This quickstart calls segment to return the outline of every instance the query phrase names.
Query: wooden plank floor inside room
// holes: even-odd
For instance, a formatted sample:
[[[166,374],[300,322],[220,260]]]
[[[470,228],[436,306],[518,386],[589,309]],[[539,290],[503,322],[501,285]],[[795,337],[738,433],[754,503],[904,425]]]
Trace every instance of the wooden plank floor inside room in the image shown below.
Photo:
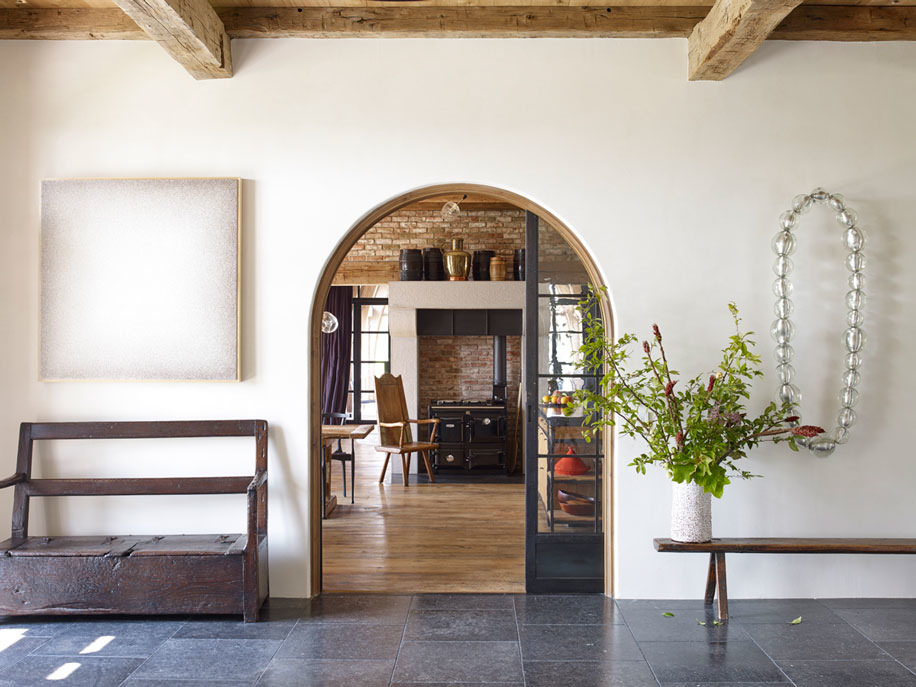
[[[372,449],[379,439],[376,430],[363,441],[356,443],[356,503],[351,506],[349,496],[343,498],[340,463],[333,464],[332,493],[337,496],[338,506],[323,523],[323,592],[456,593],[524,593],[524,485],[520,483],[459,484],[438,482],[434,484],[417,483],[416,475],[411,475],[410,486],[404,487],[401,482],[378,484],[384,456]],[[388,474],[392,464],[400,458],[393,455]]]

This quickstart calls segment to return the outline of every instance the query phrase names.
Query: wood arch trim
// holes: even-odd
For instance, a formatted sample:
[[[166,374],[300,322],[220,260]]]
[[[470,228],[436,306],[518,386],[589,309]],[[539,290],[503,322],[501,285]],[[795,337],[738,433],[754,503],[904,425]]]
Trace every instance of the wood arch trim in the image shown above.
[[[319,596],[322,586],[322,508],[320,490],[321,410],[320,329],[323,310],[334,276],[348,253],[362,236],[384,218],[406,206],[446,195],[454,195],[459,199],[464,193],[491,198],[497,202],[510,204],[533,213],[546,222],[565,239],[584,266],[592,284],[602,287],[606,285],[596,262],[573,230],[551,212],[522,195],[492,186],[467,183],[452,183],[425,186],[394,197],[372,209],[355,223],[337,245],[325,264],[318,282],[312,303],[309,327],[309,521],[309,581],[310,597]],[[604,486],[605,560],[605,595],[613,596],[613,440],[610,431],[604,434]],[[614,331],[614,320],[608,299],[601,299],[601,314],[612,338]]]

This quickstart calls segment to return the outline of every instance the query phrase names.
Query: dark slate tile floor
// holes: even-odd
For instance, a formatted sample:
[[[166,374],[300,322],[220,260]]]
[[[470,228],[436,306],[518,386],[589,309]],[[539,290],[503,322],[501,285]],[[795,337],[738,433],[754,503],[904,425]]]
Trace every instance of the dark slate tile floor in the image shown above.
[[[777,687],[916,687],[916,602],[912,599],[825,599],[731,600],[731,621],[717,625],[712,609],[695,600],[611,600],[591,595],[401,595],[327,595],[315,601],[274,599],[265,609],[262,622],[247,625],[234,618],[0,618],[0,687],[26,687],[55,681],[65,685],[104,687],[238,687],[242,685],[328,687],[558,687]],[[789,623],[801,615],[800,625]]]

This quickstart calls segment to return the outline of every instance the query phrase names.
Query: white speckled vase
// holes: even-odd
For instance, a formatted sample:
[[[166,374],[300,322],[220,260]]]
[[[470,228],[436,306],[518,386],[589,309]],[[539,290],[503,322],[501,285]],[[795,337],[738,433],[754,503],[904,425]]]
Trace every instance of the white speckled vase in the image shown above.
[[[683,542],[705,542],[711,540],[712,536],[711,509],[711,494],[704,491],[703,487],[692,482],[680,483],[672,482],[671,538],[676,541]]]

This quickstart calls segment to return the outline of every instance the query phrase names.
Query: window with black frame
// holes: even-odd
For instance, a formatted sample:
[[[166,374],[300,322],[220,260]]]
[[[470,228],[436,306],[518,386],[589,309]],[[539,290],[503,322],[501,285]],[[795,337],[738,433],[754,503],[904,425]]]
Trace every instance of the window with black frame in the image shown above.
[[[354,423],[378,420],[375,392],[374,378],[390,371],[390,338],[388,320],[388,286],[383,284],[354,287],[356,292],[353,302],[352,353],[349,396],[349,409]]]

